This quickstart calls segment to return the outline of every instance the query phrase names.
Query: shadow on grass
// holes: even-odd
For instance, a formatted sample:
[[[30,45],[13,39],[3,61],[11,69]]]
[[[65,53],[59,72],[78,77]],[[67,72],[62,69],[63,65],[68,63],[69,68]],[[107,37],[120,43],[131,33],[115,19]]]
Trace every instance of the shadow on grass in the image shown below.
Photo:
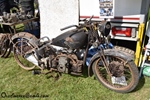
[[[145,77],[143,75],[139,80],[139,82],[137,86],[132,92],[135,92],[139,90],[144,86],[145,82]]]
[[[86,66],[84,66],[82,70],[84,71],[79,75],[69,74],[70,75],[76,77],[80,77],[87,78],[88,76],[88,67]]]
[[[42,74],[47,75],[45,76],[49,78],[48,79],[51,78],[52,78],[51,75],[53,73],[54,74],[58,73],[54,71],[54,72],[46,73],[49,71],[45,69],[42,73],[41,71],[38,67],[36,70],[36,68],[32,70],[30,70],[33,76],[34,75],[38,75]],[[88,67],[85,66],[83,69],[83,72],[81,73],[73,74],[63,73],[59,73],[59,74],[61,78],[62,74],[67,74],[74,77],[80,77],[87,78],[88,76]],[[49,76],[50,76],[51,77],[49,77]]]

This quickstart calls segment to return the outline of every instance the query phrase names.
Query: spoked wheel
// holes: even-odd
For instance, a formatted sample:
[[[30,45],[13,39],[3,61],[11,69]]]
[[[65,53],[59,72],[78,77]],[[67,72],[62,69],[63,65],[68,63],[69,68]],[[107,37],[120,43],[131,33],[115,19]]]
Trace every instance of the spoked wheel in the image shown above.
[[[133,61],[128,61],[123,58],[120,56],[116,56],[115,53],[108,53],[111,51],[107,52],[107,55],[105,55],[107,64],[108,64],[108,68],[107,66],[105,66],[100,57],[97,57],[94,61],[92,65],[92,68],[95,75],[98,81],[103,85],[109,89],[110,89],[117,92],[124,93],[130,92],[137,86],[138,82],[138,70]]]
[[[1,34],[0,39],[0,57],[1,57],[5,58],[9,56],[10,52],[11,54],[10,42],[9,38],[7,34]]]
[[[114,49],[121,51],[127,54],[129,54],[134,57],[135,52],[132,50],[131,49],[120,46],[114,46]]]
[[[35,60],[36,58],[32,53],[32,51],[35,46],[31,43],[29,42],[31,42],[30,39],[33,40],[35,39],[31,36],[30,35],[29,33],[22,33],[22,34],[20,33],[18,37],[16,38],[18,39],[14,38],[16,39],[14,40],[18,40],[13,44],[13,49],[14,57],[16,61],[20,67],[26,70],[31,70],[35,68],[35,66],[31,61],[31,60]],[[31,57],[30,59],[26,59],[30,57]],[[32,54],[32,58],[31,56]]]

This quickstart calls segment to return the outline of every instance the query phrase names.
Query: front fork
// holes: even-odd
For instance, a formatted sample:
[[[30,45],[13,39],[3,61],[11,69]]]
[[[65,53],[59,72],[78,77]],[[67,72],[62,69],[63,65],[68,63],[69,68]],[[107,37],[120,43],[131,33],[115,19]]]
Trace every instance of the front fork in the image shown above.
[[[100,58],[109,76],[113,76],[112,75],[109,69],[110,64],[108,64],[107,59],[104,54],[104,50],[100,47],[100,52],[98,52],[100,56]]]

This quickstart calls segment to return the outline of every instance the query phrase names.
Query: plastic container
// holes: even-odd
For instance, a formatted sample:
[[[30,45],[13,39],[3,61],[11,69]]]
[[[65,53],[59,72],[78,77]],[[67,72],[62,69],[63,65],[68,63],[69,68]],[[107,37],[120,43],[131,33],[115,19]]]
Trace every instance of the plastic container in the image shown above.
[[[142,74],[143,72],[143,75],[148,76],[150,77],[150,66],[144,66],[143,70]]]

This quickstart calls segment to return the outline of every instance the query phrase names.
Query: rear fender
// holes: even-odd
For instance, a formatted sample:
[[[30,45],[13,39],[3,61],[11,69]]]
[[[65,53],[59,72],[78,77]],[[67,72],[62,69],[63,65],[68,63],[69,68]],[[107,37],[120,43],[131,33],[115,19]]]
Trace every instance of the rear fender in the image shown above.
[[[110,55],[120,57],[124,59],[128,62],[133,61],[133,56],[125,53],[124,52],[113,49],[106,49],[108,50],[104,50],[104,55]],[[97,53],[91,58],[90,63],[88,67],[88,75],[91,76],[93,75],[92,66],[93,62],[97,59],[99,58],[100,54],[98,54],[102,52],[99,52]]]
[[[11,45],[12,47],[14,43],[20,38],[24,38],[28,40],[34,47],[38,47],[38,43],[37,42],[35,42],[39,40],[33,35],[27,32],[20,32],[16,34],[11,37]]]

